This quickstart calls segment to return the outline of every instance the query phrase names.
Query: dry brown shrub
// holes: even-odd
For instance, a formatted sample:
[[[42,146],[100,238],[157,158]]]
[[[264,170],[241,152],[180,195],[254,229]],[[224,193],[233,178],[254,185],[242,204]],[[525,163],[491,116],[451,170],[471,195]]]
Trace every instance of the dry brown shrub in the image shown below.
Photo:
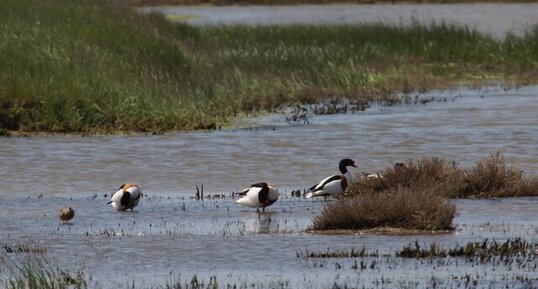
[[[508,166],[501,152],[494,152],[489,158],[478,161],[474,167],[468,168],[462,168],[455,162],[448,162],[440,158],[435,157],[422,159],[415,162],[411,160],[407,162],[403,168],[389,168],[382,172],[383,178],[377,179],[360,178],[351,185],[348,191],[348,196],[353,196],[383,192],[390,189],[403,187],[418,190],[428,190],[440,196],[451,198],[496,197],[529,196],[538,196],[538,176],[526,177],[521,169]]]
[[[348,190],[346,198],[336,203],[327,205],[318,216],[314,217],[313,230],[363,229],[379,227],[395,227],[408,229],[431,230],[447,230],[452,228],[452,221],[455,215],[455,206],[444,198],[504,197],[521,196],[538,196],[538,176],[526,177],[521,169],[508,166],[501,152],[495,152],[488,158],[477,162],[475,166],[468,168],[463,168],[454,162],[449,162],[437,157],[421,159],[415,162],[410,160],[404,166],[389,168],[382,172],[383,178],[372,178],[362,177],[353,182]]]
[[[408,188],[392,188],[381,193],[360,195],[354,198],[347,198],[326,206],[319,215],[314,218],[312,230],[366,229],[377,227],[393,227],[424,230],[452,230],[452,221],[456,213],[455,205],[430,191],[415,190]]]
[[[500,152],[496,152],[489,158],[477,162],[476,166],[465,171],[464,190],[460,192],[459,197],[475,196],[500,197],[520,196],[529,195],[537,195],[538,191],[537,187],[532,188],[532,183],[537,181],[537,177],[526,179],[522,170],[517,168],[507,167],[506,163],[503,156]]]

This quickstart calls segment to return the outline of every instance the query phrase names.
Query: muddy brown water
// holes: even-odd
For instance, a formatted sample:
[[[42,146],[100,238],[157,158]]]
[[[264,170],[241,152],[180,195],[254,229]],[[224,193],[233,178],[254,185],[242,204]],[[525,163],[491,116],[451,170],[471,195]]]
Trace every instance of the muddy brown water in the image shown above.
[[[392,25],[409,24],[418,22],[424,24],[444,22],[457,25],[469,27],[483,33],[499,38],[505,37],[507,33],[522,35],[530,26],[538,24],[538,3],[477,3],[463,4],[391,4],[357,5],[342,4],[334,5],[263,6],[183,6],[151,7],[139,8],[145,12],[156,12],[165,14],[170,20],[184,22],[195,25],[276,25],[301,24],[316,25],[339,24],[375,23],[382,23]]]
[[[305,188],[326,175],[335,173],[338,159],[352,156],[360,166],[355,172],[380,170],[396,161],[435,155],[469,165],[501,148],[507,159],[529,173],[538,173],[538,87],[527,87],[516,90],[494,88],[430,93],[442,101],[386,107],[376,106],[361,112],[311,117],[311,124],[289,124],[281,113],[238,122],[251,128],[238,127],[220,131],[185,133],[151,136],[0,138],[0,246],[30,245],[41,249],[50,262],[72,271],[83,269],[92,279],[92,288],[122,288],[134,280],[138,288],[150,287],[180,277],[189,282],[194,274],[207,281],[215,275],[220,285],[231,283],[239,286],[257,284],[259,288],[285,287],[296,288],[328,288],[334,284],[370,288],[416,288],[430,288],[434,283],[447,288],[464,288],[475,283],[478,288],[498,287],[523,288],[538,278],[537,259],[508,262],[469,263],[464,258],[443,258],[433,261],[399,259],[394,257],[315,259],[297,258],[297,252],[359,248],[390,254],[416,239],[425,246],[434,240],[441,246],[451,247],[471,241],[520,237],[538,243],[538,198],[457,201],[456,232],[441,235],[389,236],[368,234],[346,235],[315,235],[305,231],[326,202],[293,198],[288,194],[292,189]],[[195,185],[204,184],[205,194],[228,194],[260,180],[269,180],[278,185],[284,194],[266,213],[258,216],[254,210],[236,205],[231,198],[194,200]],[[110,193],[126,180],[141,183],[145,196],[134,212],[118,213],[106,204]],[[71,225],[61,225],[57,216],[58,210],[68,204],[77,211]],[[28,253],[8,253],[0,247],[0,255],[23,259]],[[367,269],[353,269],[354,261],[366,263]],[[0,265],[0,274],[7,274],[7,270]]]

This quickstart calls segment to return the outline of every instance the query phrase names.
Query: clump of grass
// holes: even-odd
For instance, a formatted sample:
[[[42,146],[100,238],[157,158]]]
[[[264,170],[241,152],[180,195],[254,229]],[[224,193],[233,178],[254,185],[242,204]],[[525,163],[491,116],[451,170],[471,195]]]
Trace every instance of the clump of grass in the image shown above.
[[[429,248],[422,248],[417,240],[412,244],[407,245],[395,253],[397,257],[408,258],[418,258],[469,257],[478,258],[481,260],[489,260],[493,257],[499,257],[504,258],[516,256],[529,256],[533,257],[537,255],[536,248],[538,244],[533,244],[519,238],[509,239],[504,242],[499,244],[495,240],[491,240],[486,239],[481,242],[470,242],[463,246],[459,246],[449,249],[441,249],[435,242],[431,243]]]
[[[359,195],[353,198],[346,198],[335,203],[325,206],[320,215],[314,217],[312,230],[356,230],[380,227],[395,227],[408,229],[429,230],[453,230],[452,222],[456,212],[455,205],[430,191],[420,190],[415,190],[408,188],[392,188],[379,193]]]
[[[324,252],[311,252],[307,250],[303,251],[296,251],[297,258],[348,258],[379,257],[379,251],[366,251],[366,247],[362,247],[359,251],[352,248],[351,250],[339,250],[331,251],[328,249]]]
[[[348,196],[375,194],[397,188],[409,188],[415,190],[428,190],[439,196],[453,198],[500,197],[538,196],[538,176],[532,176],[526,177],[521,169],[508,166],[502,153],[498,151],[490,155],[490,157],[479,161],[472,167],[466,168],[462,167],[455,162],[448,162],[443,159],[435,157],[422,159],[417,161],[409,161],[401,168],[389,168],[382,172],[384,178],[374,179],[362,178],[353,183],[348,192]]]
[[[495,152],[490,158],[478,161],[474,167],[464,170],[464,176],[462,188],[458,191],[454,191],[454,196],[461,197],[481,195],[502,197],[509,196],[538,195],[538,187],[532,187],[532,181],[525,178],[522,170],[517,168],[507,166],[503,156],[500,152]]]
[[[209,277],[209,281],[205,280],[194,275],[190,280],[181,278],[181,275],[169,278],[165,284],[161,285],[156,285],[149,287],[144,287],[148,289],[207,289],[230,288],[238,289],[261,288],[295,288],[291,285],[289,280],[269,280],[271,281],[242,280],[223,282],[219,283],[216,276]],[[134,283],[133,284],[132,288],[135,288]]]
[[[37,245],[17,244],[10,245],[6,244],[5,243],[2,247],[5,251],[7,253],[44,253],[47,251],[46,248]]]
[[[83,288],[87,288],[87,283],[85,279],[84,274],[80,271],[72,275],[65,271],[58,269],[54,269],[48,262],[48,261],[39,255],[34,255],[34,256],[23,261],[13,259],[6,257],[0,256],[0,265],[5,266],[10,275],[1,280],[3,281],[5,288],[12,289],[43,289],[56,288],[61,289],[70,288],[74,288],[78,289]]]

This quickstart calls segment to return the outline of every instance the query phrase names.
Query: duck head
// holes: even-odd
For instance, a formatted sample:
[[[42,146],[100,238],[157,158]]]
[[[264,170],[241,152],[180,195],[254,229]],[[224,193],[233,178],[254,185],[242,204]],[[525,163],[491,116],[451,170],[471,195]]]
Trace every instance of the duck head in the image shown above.
[[[352,159],[342,159],[339,164],[339,169],[342,174],[345,174],[347,172],[347,168],[348,166],[357,167]]]

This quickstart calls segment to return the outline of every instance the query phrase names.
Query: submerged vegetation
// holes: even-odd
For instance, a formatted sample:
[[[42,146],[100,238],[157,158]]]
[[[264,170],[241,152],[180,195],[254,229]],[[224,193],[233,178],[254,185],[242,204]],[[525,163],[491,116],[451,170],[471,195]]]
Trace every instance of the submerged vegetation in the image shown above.
[[[403,247],[404,248],[400,251],[395,252],[397,257],[410,258],[433,258],[456,257],[460,257],[477,258],[483,261],[488,261],[495,257],[507,258],[528,256],[532,259],[538,255],[538,251],[537,250],[538,244],[533,244],[519,238],[509,239],[502,243],[498,243],[494,240],[486,240],[479,242],[470,242],[463,246],[459,246],[449,249],[440,249],[436,243],[431,243],[429,248],[421,248],[421,247],[418,241]]]
[[[417,240],[411,244],[405,245],[402,249],[395,252],[394,256],[402,258],[434,258],[457,257],[477,258],[483,262],[491,261],[496,257],[506,258],[517,257],[528,257],[532,259],[538,255],[538,245],[520,238],[513,238],[499,243],[495,240],[471,241],[462,246],[458,245],[449,249],[440,248],[436,242],[432,242],[429,246],[422,247],[419,241]],[[353,248],[349,250],[329,250],[317,252],[312,252],[308,250],[296,252],[297,258],[357,258],[378,257],[382,256],[387,257],[393,256],[390,254],[381,254],[377,251],[370,251],[363,247],[358,251]]]
[[[198,27],[170,23],[159,15],[142,15],[115,1],[4,0],[0,5],[0,136],[12,131],[31,132],[90,133],[128,131],[149,132],[219,128],[239,113],[254,113],[300,103],[313,103],[321,100],[346,98],[352,101],[396,101],[393,92],[419,90],[463,83],[483,83],[492,79],[535,83],[538,66],[538,27],[534,27],[523,37],[509,36],[502,40],[493,39],[470,30],[441,23],[427,26],[392,27],[379,24],[342,26]]]

